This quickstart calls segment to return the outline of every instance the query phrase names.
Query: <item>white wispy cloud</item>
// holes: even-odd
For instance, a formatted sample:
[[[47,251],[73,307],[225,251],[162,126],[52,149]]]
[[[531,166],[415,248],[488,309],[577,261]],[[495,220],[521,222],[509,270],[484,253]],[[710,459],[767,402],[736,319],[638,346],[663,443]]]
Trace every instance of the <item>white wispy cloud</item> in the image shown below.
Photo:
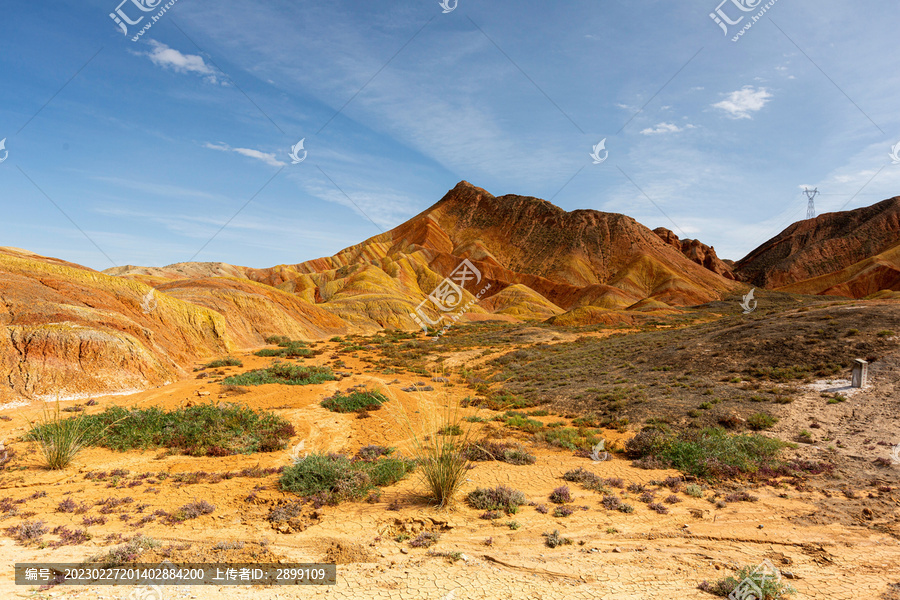
[[[202,56],[198,55],[184,54],[177,50],[155,40],[149,40],[152,50],[146,54],[155,65],[181,73],[193,73],[203,76],[206,81],[215,84],[219,83],[218,73],[214,68],[207,64]]]
[[[773,96],[766,88],[756,88],[752,86],[746,86],[739,90],[729,93],[726,99],[711,106],[724,110],[731,117],[735,119],[748,119],[752,118],[752,113],[757,112],[763,108]]]
[[[203,147],[210,149],[228,152],[234,152],[252,158],[259,160],[271,166],[280,167],[286,166],[286,163],[278,160],[274,153],[266,153],[258,150],[245,148],[234,148],[224,143],[214,144],[206,142]]]
[[[665,134],[682,132],[687,129],[692,129],[696,127],[692,124],[688,124],[683,127],[680,127],[672,123],[662,122],[653,127],[647,128],[639,132],[644,135],[648,135]]]

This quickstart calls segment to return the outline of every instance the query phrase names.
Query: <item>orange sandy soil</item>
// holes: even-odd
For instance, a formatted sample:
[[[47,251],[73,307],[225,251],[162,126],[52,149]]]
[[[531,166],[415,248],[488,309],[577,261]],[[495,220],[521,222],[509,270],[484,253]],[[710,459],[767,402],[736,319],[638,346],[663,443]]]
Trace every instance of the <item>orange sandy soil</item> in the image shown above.
[[[566,451],[528,445],[538,462],[528,467],[496,462],[475,464],[460,496],[479,486],[506,485],[523,491],[529,500],[549,506],[552,514],[541,514],[527,505],[514,515],[492,523],[461,502],[449,511],[430,507],[416,495],[421,488],[415,475],[384,491],[379,503],[344,503],[337,507],[306,508],[298,526],[279,533],[265,518],[271,505],[294,496],[278,491],[276,474],[261,479],[236,477],[215,483],[180,484],[167,480],[121,489],[83,477],[89,472],[127,469],[133,475],[148,472],[221,472],[289,465],[289,451],[218,458],[195,458],[168,454],[163,450],[121,453],[89,447],[64,471],[45,471],[35,446],[19,440],[28,427],[26,419],[40,416],[40,404],[2,412],[13,420],[0,422],[0,436],[15,453],[13,468],[0,474],[0,497],[25,498],[43,490],[48,494],[18,506],[49,525],[81,529],[83,516],[100,516],[96,505],[83,515],[54,512],[64,497],[92,505],[106,497],[132,497],[131,524],[141,517],[132,508],[146,503],[145,515],[159,509],[170,511],[196,499],[215,504],[214,513],[170,527],[154,521],[138,529],[120,520],[118,509],[108,515],[106,524],[87,527],[93,539],[79,546],[23,547],[5,535],[0,536],[0,598],[129,598],[136,587],[57,587],[44,591],[12,584],[14,562],[78,562],[110,549],[116,543],[104,541],[109,534],[129,536],[139,532],[162,542],[164,547],[143,555],[140,562],[165,559],[165,546],[172,543],[168,560],[279,560],[289,562],[338,561],[337,586],[291,588],[179,586],[161,587],[163,598],[304,598],[308,597],[461,600],[480,598],[713,599],[696,584],[731,574],[736,568],[770,559],[799,591],[796,598],[877,599],[900,579],[900,543],[893,536],[846,524],[805,525],[792,522],[815,511],[821,495],[784,486],[753,489],[760,501],[732,503],[719,510],[712,503],[679,493],[682,502],[670,505],[669,515],[657,515],[630,493],[634,514],[605,511],[600,495],[569,483],[577,506],[588,506],[567,518],[554,518],[548,493],[565,483],[560,475],[581,466],[603,477],[620,477],[627,482],[645,483],[679,473],[636,469],[621,455],[597,464]],[[405,393],[400,388],[424,379],[420,376],[363,374],[364,364],[342,356],[353,376],[316,386],[261,386],[227,400],[277,412],[293,422],[298,434],[291,446],[305,439],[305,450],[353,453],[367,443],[406,447],[395,417],[400,406],[412,417],[428,403],[467,396],[464,385],[435,383],[435,392]],[[191,402],[219,401],[219,384],[193,379],[127,396],[99,398],[92,412],[110,405],[175,408]],[[368,419],[326,411],[317,403],[332,392],[361,383],[386,387],[394,399]],[[393,540],[397,533],[441,532],[440,542],[430,551],[463,553],[457,562]],[[544,545],[542,534],[557,529],[575,542],[552,550]],[[223,369],[229,374],[269,365],[272,359],[240,354],[245,367]],[[244,550],[215,551],[214,544],[246,542]],[[326,353],[304,363],[324,364],[333,344],[325,344]],[[253,501],[244,500],[257,484],[265,487]],[[623,435],[608,431],[607,439],[621,446]],[[0,521],[2,529],[22,521],[16,516]],[[512,519],[521,525],[516,531],[504,525]],[[387,509],[396,500],[401,510]]]

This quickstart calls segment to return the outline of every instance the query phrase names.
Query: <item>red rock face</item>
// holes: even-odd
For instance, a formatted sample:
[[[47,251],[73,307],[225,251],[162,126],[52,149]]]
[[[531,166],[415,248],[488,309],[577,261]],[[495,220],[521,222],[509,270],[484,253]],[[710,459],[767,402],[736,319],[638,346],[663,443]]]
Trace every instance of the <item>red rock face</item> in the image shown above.
[[[736,263],[734,273],[739,279],[760,287],[773,288],[791,287],[793,291],[818,294],[830,289],[842,295],[860,297],[879,291],[872,288],[898,290],[897,273],[900,269],[893,252],[900,244],[900,197],[895,197],[871,206],[844,212],[823,214],[816,218],[795,223]],[[874,259],[880,263],[877,269],[866,268],[862,263]]]
[[[704,244],[698,240],[688,239],[680,240],[678,236],[666,228],[660,227],[652,231],[666,243],[677,249],[688,258],[694,262],[719,275],[731,280],[737,279],[732,272],[732,266],[718,258],[714,247]]]
[[[603,320],[605,311],[650,311],[709,302],[737,289],[711,248],[698,243],[671,245],[628,216],[588,210],[567,212],[542,199],[513,195],[498,197],[463,181],[435,205],[392,230],[330,256],[292,265],[255,269],[221,263],[186,263],[161,267],[119,267],[100,272],[16,249],[0,249],[0,368],[0,394],[39,395],[93,393],[146,387],[188,375],[194,361],[226,353],[233,348],[260,347],[268,335],[284,335],[297,339],[319,339],[352,332],[372,332],[384,328],[419,329],[410,313],[467,258],[483,276],[478,288],[487,290],[479,302],[468,288],[463,305],[474,318],[542,320],[582,308],[574,321]],[[152,291],[153,310],[143,311],[142,303]],[[443,318],[434,307],[430,318]]]

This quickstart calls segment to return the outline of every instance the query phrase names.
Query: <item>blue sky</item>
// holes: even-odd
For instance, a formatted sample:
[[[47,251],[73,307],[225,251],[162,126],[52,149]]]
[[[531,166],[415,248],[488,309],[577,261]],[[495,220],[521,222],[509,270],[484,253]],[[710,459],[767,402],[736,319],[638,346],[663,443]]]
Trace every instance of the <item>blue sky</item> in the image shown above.
[[[885,0],[856,2],[779,0],[734,43],[731,37],[767,4],[758,0],[728,0],[719,8],[732,21],[745,17],[726,34],[710,17],[719,1],[461,1],[446,14],[437,1],[350,2],[178,0],[136,42],[131,39],[167,2],[156,0],[61,0],[50,3],[6,3],[2,23],[0,130],[8,155],[0,150],[0,245],[16,246],[101,269],[128,264],[159,266],[192,259],[264,267],[325,256],[397,225],[432,205],[463,178],[497,195],[512,193],[542,197],[567,210],[586,208],[627,214],[649,227],[663,226],[715,246],[720,257],[737,259],[806,214],[803,185],[819,187],[818,213],[863,206],[900,194],[900,164],[892,164],[891,148],[900,141],[900,78],[894,49],[900,5]],[[119,8],[131,21],[145,17],[124,35],[109,15]],[[306,160],[294,165],[288,152],[303,137]],[[595,165],[589,153],[604,138],[608,159]]]

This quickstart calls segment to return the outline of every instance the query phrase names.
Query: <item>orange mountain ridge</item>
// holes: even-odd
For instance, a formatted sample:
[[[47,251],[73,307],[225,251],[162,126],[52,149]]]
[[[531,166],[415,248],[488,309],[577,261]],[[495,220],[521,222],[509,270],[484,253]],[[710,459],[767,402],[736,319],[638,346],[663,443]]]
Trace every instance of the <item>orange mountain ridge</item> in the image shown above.
[[[792,226],[732,268],[710,248],[694,240],[680,240],[666,229],[650,230],[627,216],[590,210],[565,211],[541,199],[516,195],[496,196],[463,181],[431,207],[398,227],[328,257],[261,270],[222,263],[184,263],[160,267],[118,267],[102,272],[13,248],[0,248],[0,375],[8,384],[0,389],[0,401],[23,397],[99,393],[149,387],[186,376],[193,361],[263,344],[266,336],[283,335],[296,339],[313,339],[392,328],[416,330],[422,320],[442,324],[451,318],[549,321],[563,325],[631,322],[641,313],[707,303],[748,287],[732,277],[757,285],[797,286],[803,293],[842,292],[850,296],[897,289],[898,246],[897,199],[850,213],[839,213]],[[429,297],[451,276],[466,259],[473,270],[458,299],[453,293],[440,299],[452,309],[444,313]]]

